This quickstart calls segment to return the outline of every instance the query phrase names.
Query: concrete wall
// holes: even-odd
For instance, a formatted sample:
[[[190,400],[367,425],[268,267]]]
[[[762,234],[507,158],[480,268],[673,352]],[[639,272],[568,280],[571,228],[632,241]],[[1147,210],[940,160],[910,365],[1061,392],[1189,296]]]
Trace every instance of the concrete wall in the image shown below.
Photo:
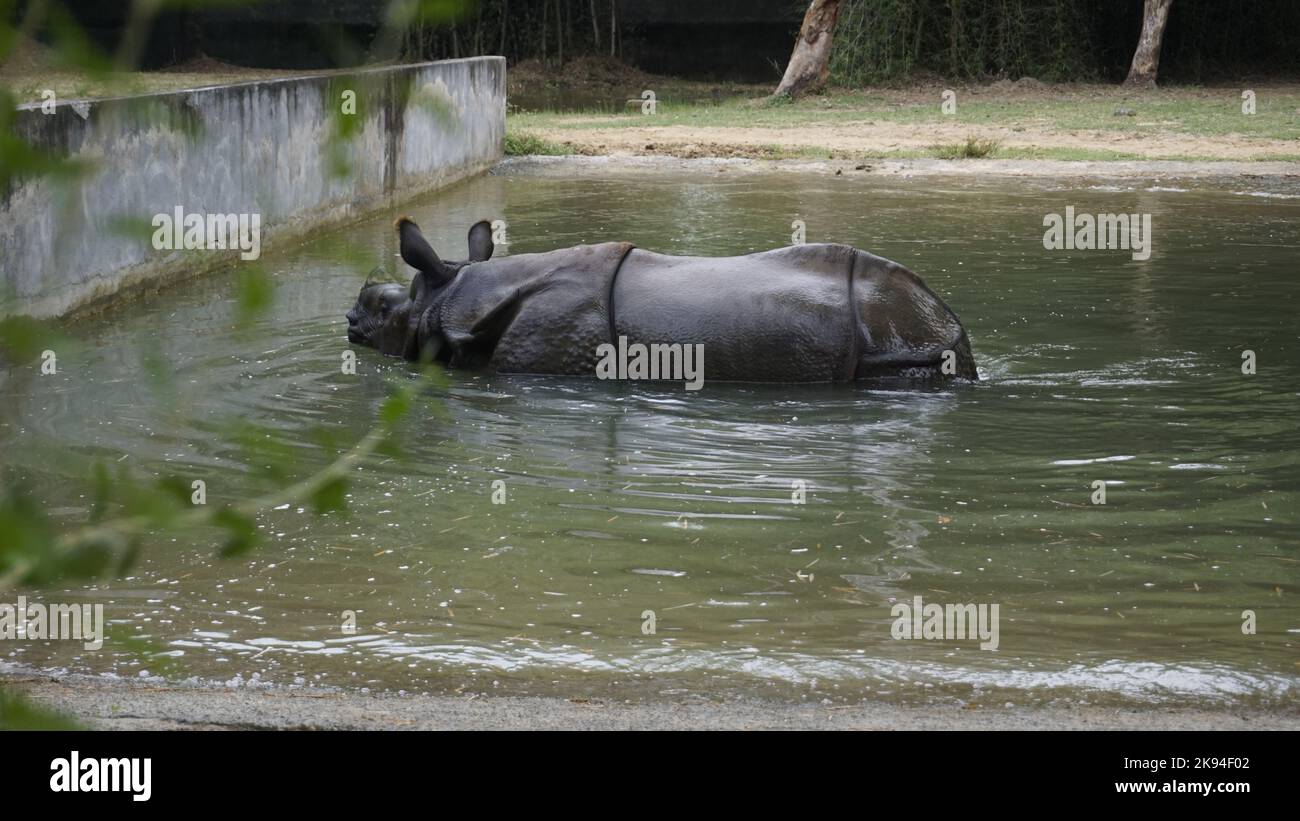
[[[188,213],[259,213],[262,249],[393,204],[488,168],[502,157],[505,126],[505,59],[482,57],[314,77],[269,81],[82,103],[59,103],[51,114],[32,104],[17,111],[16,135],[39,150],[90,163],[93,170],[70,181],[51,176],[19,178],[0,193],[0,317],[17,314],[46,318],[101,304],[129,290],[178,280],[238,259],[238,251],[156,251],[151,242],[153,216],[182,207]],[[340,114],[344,90],[356,91],[356,115]],[[342,177],[331,173],[342,157],[352,169]],[[338,137],[341,122],[351,136]]]

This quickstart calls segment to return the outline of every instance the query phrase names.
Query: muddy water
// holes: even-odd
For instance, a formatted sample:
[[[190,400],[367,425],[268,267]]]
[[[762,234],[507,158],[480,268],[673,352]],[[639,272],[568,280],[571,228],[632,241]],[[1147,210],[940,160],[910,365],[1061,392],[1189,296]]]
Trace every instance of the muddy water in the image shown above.
[[[884,179],[691,171],[625,176],[539,176],[505,169],[406,207],[446,258],[463,255],[465,227],[481,215],[509,220],[509,254],[622,238],[665,253],[736,254],[788,243],[792,219],[805,220],[809,239],[849,242],[909,265],[952,305],[968,326],[984,382],[946,391],[881,392],[851,387],[641,385],[459,373],[426,401],[406,436],[407,462],[375,458],[356,473],[347,516],[287,507],[260,516],[264,544],[241,560],[214,560],[212,533],[154,537],[128,579],[37,595],[47,600],[105,603],[114,638],[98,653],[72,643],[3,642],[0,661],[85,672],[390,690],[519,692],[640,697],[739,694],[837,700],[1009,702],[1202,702],[1296,704],[1300,654],[1300,328],[1296,264],[1300,241],[1300,191],[1294,182],[1258,181],[1184,191],[1178,184]],[[341,374],[346,312],[368,267],[398,268],[388,213],[263,258],[278,284],[272,318],[236,329],[231,274],[165,292],[75,329],[82,348],[62,358],[56,377],[10,369],[0,384],[0,459],[67,525],[84,520],[89,494],[76,460],[99,459],[153,474],[205,479],[210,503],[247,498],[274,486],[242,463],[228,423],[244,419],[298,454],[302,474],[326,463],[314,431],[359,437],[404,365],[361,350],[357,375]],[[1146,211],[1155,222],[1154,253],[1144,262],[1121,251],[1044,251],[1042,217],[1072,204],[1080,212]],[[920,596],[925,603],[999,605],[998,649],[970,640],[895,640],[891,606]],[[162,355],[170,390],[145,377],[144,360]],[[1256,352],[1258,373],[1242,375],[1244,349]],[[492,481],[504,480],[506,504],[492,505]],[[1106,504],[1093,504],[1095,481],[1106,482]],[[1242,633],[1245,610],[1255,613],[1256,633]],[[356,633],[344,632],[345,611],[356,612]]]

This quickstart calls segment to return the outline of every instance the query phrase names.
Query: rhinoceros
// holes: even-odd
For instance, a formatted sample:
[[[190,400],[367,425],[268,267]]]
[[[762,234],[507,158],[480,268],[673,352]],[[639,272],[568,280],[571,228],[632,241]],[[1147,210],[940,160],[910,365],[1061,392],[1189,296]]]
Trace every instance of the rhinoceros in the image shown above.
[[[910,270],[889,260],[843,244],[803,244],[747,255],[723,257],[671,256],[642,249],[626,242],[607,242],[493,259],[492,229],[486,220],[474,224],[468,232],[469,258],[464,261],[442,261],[409,216],[395,221],[401,258],[416,271],[410,284],[367,281],[347,317],[349,341],[410,360],[439,361],[453,368],[487,368],[500,373],[607,376],[610,351],[662,354],[685,348],[699,350],[709,381],[844,382],[859,380],[976,380],[978,374],[966,331],[953,311]]]

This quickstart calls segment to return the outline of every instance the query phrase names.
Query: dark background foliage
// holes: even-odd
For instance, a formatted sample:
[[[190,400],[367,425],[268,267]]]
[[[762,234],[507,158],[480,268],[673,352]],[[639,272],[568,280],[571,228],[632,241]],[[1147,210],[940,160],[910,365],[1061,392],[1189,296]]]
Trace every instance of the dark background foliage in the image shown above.
[[[240,65],[275,68],[323,68],[384,59],[429,59],[503,53],[512,62],[537,58],[556,65],[581,56],[615,56],[645,70],[696,78],[774,82],[787,59],[806,3],[784,0],[411,0],[416,24],[396,37],[383,36],[388,0],[197,0],[170,4],[159,17],[142,56],[143,68],[163,67],[204,55]],[[1126,72],[1141,25],[1142,0],[844,0],[833,63],[835,79],[848,84],[883,81],[925,72],[961,80],[1031,76],[1046,80],[1121,80]],[[1292,78],[1300,74],[1300,3],[1295,0],[1174,0],[1161,56],[1161,80],[1189,82],[1230,81],[1253,76]],[[65,0],[65,4],[92,39],[111,54],[129,13],[130,0]]]

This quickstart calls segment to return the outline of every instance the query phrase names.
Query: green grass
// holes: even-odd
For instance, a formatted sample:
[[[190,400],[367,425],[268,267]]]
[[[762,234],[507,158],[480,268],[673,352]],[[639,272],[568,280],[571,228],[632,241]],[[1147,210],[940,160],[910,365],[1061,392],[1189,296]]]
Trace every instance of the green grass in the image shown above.
[[[969,135],[963,143],[933,146],[934,155],[942,159],[974,159],[991,157],[1000,146],[1000,141],[991,139],[984,140]]]
[[[518,131],[508,129],[505,138],[504,153],[509,156],[541,155],[554,156],[568,155],[574,153],[569,147],[550,141],[541,138],[528,132]]]
[[[1030,99],[981,100],[958,90],[957,113],[943,115],[937,90],[933,100],[919,101],[914,93],[905,99],[876,92],[840,91],[790,102],[732,97],[716,103],[677,103],[661,96],[656,115],[645,116],[638,113],[574,113],[528,112],[510,115],[512,124],[522,128],[563,128],[577,131],[610,128],[656,126],[729,127],[792,127],[800,125],[896,122],[902,124],[956,123],[1005,127],[1028,126],[1066,132],[1084,130],[1136,134],[1174,133],[1201,136],[1221,136],[1230,134],[1275,139],[1300,139],[1300,93],[1289,87],[1283,91],[1258,90],[1257,113],[1249,116],[1241,114],[1239,91],[1229,88],[1164,90],[1153,92],[1131,92],[1115,87],[1096,86]],[[1121,106],[1135,110],[1135,116],[1115,116],[1114,111]]]

